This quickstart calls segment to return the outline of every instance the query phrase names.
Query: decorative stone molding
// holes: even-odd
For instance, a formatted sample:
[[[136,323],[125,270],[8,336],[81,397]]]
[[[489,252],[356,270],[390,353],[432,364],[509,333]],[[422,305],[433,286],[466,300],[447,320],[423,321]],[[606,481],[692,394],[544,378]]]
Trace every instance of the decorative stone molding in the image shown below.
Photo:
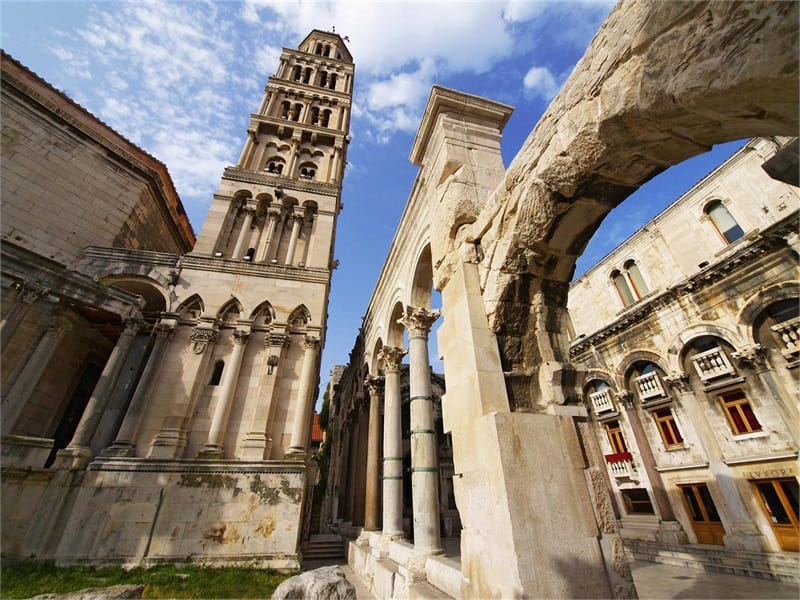
[[[381,376],[372,376],[368,375],[365,379],[364,383],[365,387],[369,390],[370,396],[375,397],[382,397],[384,389],[385,382],[385,378]]]
[[[619,402],[627,408],[633,408],[634,402],[634,397],[633,393],[629,390],[619,390],[621,391],[615,392],[615,396]]]
[[[406,355],[408,351],[406,348],[402,347],[383,346],[378,354],[378,359],[383,362],[384,370],[386,372],[395,372],[399,371],[402,358]]]
[[[316,337],[317,336],[306,335],[304,339],[304,349],[313,349],[315,350],[318,346],[320,342],[320,338]]]
[[[423,337],[427,337],[434,322],[440,317],[440,310],[433,310],[423,307],[418,307],[406,306],[406,312],[397,322],[405,326],[408,330],[411,336]]]
[[[194,327],[190,335],[190,341],[194,343],[192,349],[195,354],[202,354],[208,344],[216,342],[219,330],[205,327]]]
[[[247,329],[240,329],[238,328],[233,330],[233,337],[234,343],[239,344],[244,344],[247,342],[251,332]]]
[[[172,323],[166,323],[162,321],[155,324],[153,328],[153,333],[156,337],[170,339],[174,336],[175,325]]]
[[[754,369],[765,369],[768,365],[766,355],[766,349],[760,344],[756,343],[751,345],[742,347],[737,351],[730,355],[746,367]]]

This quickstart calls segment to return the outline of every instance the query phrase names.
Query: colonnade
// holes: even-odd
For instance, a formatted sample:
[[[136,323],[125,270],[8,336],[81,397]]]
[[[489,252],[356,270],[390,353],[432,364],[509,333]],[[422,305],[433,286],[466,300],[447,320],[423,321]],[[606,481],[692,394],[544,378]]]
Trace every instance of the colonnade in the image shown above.
[[[381,532],[383,538],[396,539],[403,537],[403,445],[401,387],[401,363],[405,355],[409,354],[409,374],[412,506],[413,516],[413,540],[415,552],[422,555],[441,554],[440,508],[438,450],[434,419],[432,385],[428,349],[428,339],[431,328],[440,312],[428,308],[407,306],[399,322],[408,330],[409,347],[383,345],[375,358],[382,364],[383,375],[367,377],[364,383],[368,394],[368,424],[366,438],[360,440],[358,434],[363,422],[351,423],[348,431],[341,436],[339,471],[346,473],[347,488],[345,498],[339,498],[340,512],[345,520],[357,520],[357,494],[363,488],[363,532]],[[366,456],[364,485],[359,487],[357,474],[359,453]],[[361,448],[365,440],[366,452]]]

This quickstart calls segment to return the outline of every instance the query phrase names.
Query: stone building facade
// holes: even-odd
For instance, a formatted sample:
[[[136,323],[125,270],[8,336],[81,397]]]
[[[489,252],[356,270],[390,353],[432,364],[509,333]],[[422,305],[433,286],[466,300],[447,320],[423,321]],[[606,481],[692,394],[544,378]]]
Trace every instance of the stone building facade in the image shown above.
[[[245,562],[281,568],[299,567],[298,548],[310,502],[306,502],[308,448],[333,263],[333,244],[347,147],[354,66],[340,36],[314,29],[296,49],[283,49],[277,72],[268,81],[261,104],[251,118],[239,161],[225,170],[204,225],[196,241],[164,167],[12,60],[3,60],[3,501],[3,554],[9,557],[53,558],[61,562],[118,562],[129,564],[190,559],[213,563]]]
[[[369,394],[369,418],[364,487],[365,525],[350,546],[349,562],[375,594],[381,597],[547,597],[632,597],[636,594],[624,549],[633,521],[619,522],[609,467],[596,427],[578,397],[587,381],[585,369],[570,354],[567,304],[576,260],[608,212],[656,174],[721,142],[756,137],[798,135],[797,4],[746,2],[659,3],[624,0],[614,8],[571,75],[506,170],[498,147],[511,107],[437,86],[432,90],[410,156],[419,170],[388,256],[371,297],[351,360],[356,383],[339,385],[356,393],[358,380],[383,376],[383,394]],[[443,427],[452,437],[455,499],[462,528],[458,557],[446,556],[440,528],[434,423],[427,340],[433,323],[441,316],[437,345],[444,361]],[[707,463],[737,471],[764,442],[777,460],[790,459],[795,449],[777,382],[763,419],[769,435],[717,445],[698,441],[688,452],[711,452]],[[408,354],[414,542],[403,539],[398,464],[401,434],[398,364]],[[790,277],[781,259],[791,260],[792,236],[777,221],[795,210],[789,200],[783,210],[764,200],[777,229],[742,221],[745,233],[764,227],[763,240],[749,239],[756,255],[766,246],[768,276]],[[725,536],[732,548],[751,548],[774,534],[751,530],[766,514],[741,505],[731,512]],[[665,541],[679,541],[687,513],[679,508],[653,527]],[[668,340],[682,355],[665,374],[694,371],[696,354],[709,350]],[[745,325],[733,336],[710,328],[684,341],[716,336],[741,353],[749,352]],[[733,234],[722,214],[727,197],[711,198],[703,227],[716,225],[722,235]],[[623,259],[613,277],[631,287],[647,278]],[[705,256],[692,265],[723,262],[719,274],[749,261]],[[754,373],[745,376],[748,385],[764,391],[775,377]],[[697,321],[724,320],[734,309],[717,308]],[[732,279],[733,288],[718,284],[712,293],[724,296],[740,292]],[[441,309],[431,307],[432,288],[441,293]],[[728,418],[714,406],[717,430]],[[680,303],[685,295],[666,295],[665,302]],[[372,505],[381,506],[375,521],[368,519]],[[701,479],[672,481],[694,485]]]
[[[772,179],[762,166],[782,150],[792,151],[786,139],[758,138],[749,143],[570,286],[568,303],[572,339],[569,356],[585,371],[579,392],[590,411],[625,539],[663,544],[711,544],[738,551],[771,552],[798,551],[798,436],[800,421],[796,391],[799,356],[800,292],[797,225],[800,193],[797,187]],[[648,544],[632,544],[644,551]]]

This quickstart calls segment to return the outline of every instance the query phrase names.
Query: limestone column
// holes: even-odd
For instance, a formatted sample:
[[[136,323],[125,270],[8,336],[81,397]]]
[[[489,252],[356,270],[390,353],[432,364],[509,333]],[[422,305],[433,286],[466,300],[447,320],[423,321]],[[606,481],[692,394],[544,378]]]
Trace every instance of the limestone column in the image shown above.
[[[267,222],[265,225],[265,231],[262,235],[259,246],[257,250],[255,261],[258,262],[264,262],[267,258],[268,252],[275,232],[276,224],[277,223],[281,213],[281,209],[278,207],[269,207],[267,214]]]
[[[300,142],[299,138],[292,138],[291,143],[290,157],[287,166],[287,170],[285,176],[291,178],[294,176],[294,169],[296,161],[297,155],[297,148]]]
[[[403,481],[401,399],[400,364],[407,351],[405,348],[384,346],[379,353],[379,358],[383,363],[385,378],[384,421],[383,430],[383,535],[390,537],[401,537],[403,533]]]
[[[205,447],[198,455],[203,458],[222,458],[224,454],[223,444],[227,429],[228,420],[235,396],[242,361],[250,334],[250,325],[243,326],[239,325],[232,333],[234,344],[230,359],[223,370],[218,402],[215,407],[209,431],[208,439]]]
[[[233,253],[232,258],[237,259],[242,259],[242,251],[249,235],[250,229],[255,212],[255,208],[248,203],[244,208],[244,217],[241,229]]]
[[[135,315],[124,320],[125,328],[115,346],[91,395],[89,400],[71,440],[66,448],[58,452],[57,456],[56,465],[61,468],[84,468],[91,458],[90,444],[112,393],[133,341],[142,324],[140,315]]]
[[[248,136],[246,140],[238,161],[237,166],[241,168],[245,166],[252,151],[254,144],[258,143],[256,130],[251,127],[247,131]]]
[[[292,228],[285,264],[288,266],[293,266],[294,258],[300,230],[304,216],[304,209],[301,207],[294,207],[292,218],[293,219]]]
[[[282,212],[281,217],[277,220],[275,233],[278,235],[274,237],[274,242],[272,242],[272,247],[268,254],[269,254],[269,262],[273,263],[277,262],[277,255],[280,248],[285,222],[288,214]]]
[[[439,315],[439,311],[407,306],[405,314],[399,321],[408,329],[409,334],[411,417],[411,432],[412,487],[415,551],[426,554],[436,554],[442,551],[441,545],[439,519],[437,449],[432,398],[428,349],[428,335],[431,327]]]
[[[263,113],[267,116],[274,116],[274,109],[279,97],[279,93],[272,91],[270,94],[269,100],[266,107],[266,111]]]
[[[301,458],[305,456],[308,439],[308,425],[312,400],[311,395],[317,351],[320,342],[319,338],[308,335],[305,338],[305,348],[299,389],[297,397],[295,417],[293,424],[290,446],[286,456]]]
[[[2,434],[6,435],[12,432],[18,420],[41,378],[58,346],[67,333],[73,329],[75,324],[71,317],[63,315],[52,319],[47,329],[37,345],[33,353],[18,376],[2,403]]]
[[[43,295],[47,294],[49,290],[44,288],[32,289],[23,282],[15,282],[11,287],[15,292],[15,296],[14,301],[5,318],[0,321],[0,349],[4,350],[20,324],[27,314],[34,302]]]
[[[135,441],[139,426],[147,405],[149,391],[156,376],[161,366],[165,350],[173,336],[175,327],[177,323],[177,314],[166,315],[155,325],[153,333],[155,340],[151,352],[128,407],[122,424],[114,442],[105,450],[101,454],[105,456],[135,456],[136,452]]]
[[[255,407],[247,434],[242,446],[242,458],[249,460],[268,460],[271,454],[272,440],[270,429],[272,418],[275,392],[280,375],[279,370],[289,346],[289,336],[285,334],[268,332],[265,338],[265,344],[269,350],[265,372],[256,397],[260,400]]]
[[[343,509],[343,519],[352,524],[354,517],[355,505],[356,472],[358,448],[358,423],[354,415],[358,413],[353,409],[344,433],[347,441],[347,451],[346,455],[347,463],[346,476],[343,480],[346,482],[345,497],[345,501]]]
[[[368,377],[365,383],[369,391],[369,424],[366,469],[365,510],[364,530],[369,531],[376,531],[380,529],[379,500],[379,468],[381,428],[380,424],[381,402],[383,394],[384,381],[382,377]]]

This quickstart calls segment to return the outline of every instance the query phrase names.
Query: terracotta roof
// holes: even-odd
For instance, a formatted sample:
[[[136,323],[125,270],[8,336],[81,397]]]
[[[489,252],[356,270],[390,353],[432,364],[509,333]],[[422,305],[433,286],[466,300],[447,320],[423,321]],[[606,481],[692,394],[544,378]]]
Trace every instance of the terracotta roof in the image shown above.
[[[320,425],[320,421],[319,420],[320,416],[317,412],[313,416],[312,430],[311,435],[311,442],[323,442],[323,431]]]

